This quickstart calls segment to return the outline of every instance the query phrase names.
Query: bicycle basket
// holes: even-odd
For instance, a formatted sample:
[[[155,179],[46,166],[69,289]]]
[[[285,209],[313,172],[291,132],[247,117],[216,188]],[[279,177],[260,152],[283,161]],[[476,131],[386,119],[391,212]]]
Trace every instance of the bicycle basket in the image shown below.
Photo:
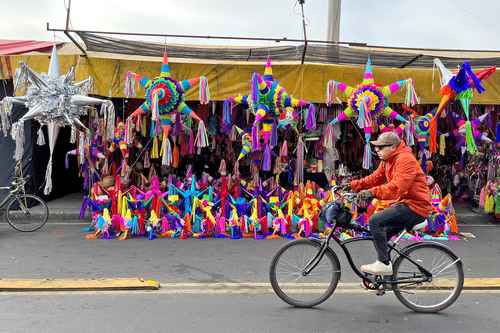
[[[340,202],[334,201],[329,203],[322,209],[320,217],[327,223],[331,223],[336,222],[337,226],[346,226],[350,224],[352,216],[350,210],[344,205]]]

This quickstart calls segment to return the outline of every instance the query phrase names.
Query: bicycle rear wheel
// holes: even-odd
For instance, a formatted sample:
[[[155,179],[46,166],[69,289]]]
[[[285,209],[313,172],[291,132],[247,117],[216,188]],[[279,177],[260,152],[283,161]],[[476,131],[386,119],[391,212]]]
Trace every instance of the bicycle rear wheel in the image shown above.
[[[431,281],[425,281],[425,276],[416,265],[403,256],[399,256],[394,265],[394,279],[401,284],[394,285],[394,292],[399,301],[412,310],[418,312],[434,313],[445,309],[454,303],[461,293],[464,281],[464,274],[461,260],[448,248],[438,243],[429,243],[424,242],[417,245],[411,246],[403,253],[430,272],[433,275]],[[405,278],[408,283],[401,283]]]
[[[15,196],[9,203],[5,214],[7,222],[16,230],[23,232],[32,232],[41,228],[47,222],[49,213],[47,205],[42,199],[37,196],[29,194],[21,194]]]
[[[285,302],[296,307],[312,307],[321,303],[330,297],[335,290],[340,279],[340,263],[335,253],[328,249],[318,265],[307,275],[303,275],[303,270],[306,266],[316,255],[320,250],[320,244],[307,239],[301,239],[289,243],[282,247],[276,254],[271,262],[270,271],[270,279],[274,292]]]

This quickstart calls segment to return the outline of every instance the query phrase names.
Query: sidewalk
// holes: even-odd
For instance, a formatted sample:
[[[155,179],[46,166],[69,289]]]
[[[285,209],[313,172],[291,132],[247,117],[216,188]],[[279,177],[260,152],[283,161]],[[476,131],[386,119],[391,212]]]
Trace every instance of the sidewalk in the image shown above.
[[[90,221],[89,212],[86,212],[85,219],[80,220],[80,210],[82,203],[83,197],[81,193],[73,193],[68,195],[51,201],[47,203],[49,208],[50,216],[49,222],[56,223],[60,222],[73,223],[86,223]],[[455,203],[454,207],[456,211],[459,225],[481,225],[485,224],[489,225],[493,224],[492,219],[489,215],[482,213],[482,209],[479,209],[475,212],[471,210],[469,203]]]
[[[471,203],[465,203],[461,202],[459,203],[454,203],[455,213],[456,211],[457,218],[459,225],[482,225],[484,224],[489,225],[493,225],[495,221],[491,215],[486,214],[482,208],[477,208],[474,210],[471,209]]]
[[[59,222],[63,221],[68,222],[85,222],[89,220],[80,220],[80,210],[82,203],[83,199],[83,195],[80,193],[72,193],[60,198],[47,202],[47,206],[49,207],[49,222]]]

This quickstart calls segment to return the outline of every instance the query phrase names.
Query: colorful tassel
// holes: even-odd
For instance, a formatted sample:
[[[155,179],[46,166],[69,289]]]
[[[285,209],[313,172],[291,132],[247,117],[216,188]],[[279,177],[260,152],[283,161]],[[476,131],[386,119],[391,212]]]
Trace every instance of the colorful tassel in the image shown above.
[[[144,168],[148,168],[147,169],[151,167],[149,153],[147,150],[144,154]]]
[[[496,144],[500,143],[500,122],[496,124],[496,135],[495,142]]]
[[[189,140],[188,151],[189,155],[193,155],[194,153],[194,135],[192,130],[190,127],[189,132]]]
[[[427,154],[425,150],[423,150],[421,156],[421,167],[424,173],[427,174]]]
[[[200,121],[198,125],[197,136],[195,141],[195,145],[199,148],[203,148],[208,147],[209,144],[208,137],[204,122],[202,121]]]
[[[124,87],[124,91],[126,98],[131,98],[136,96],[136,92],[138,88],[138,83],[137,76],[136,74],[131,72],[127,72],[126,75]]]
[[[436,153],[437,151],[437,134],[438,120],[437,116],[434,116],[430,122],[429,131],[429,149],[432,154]]]
[[[258,75],[255,71],[252,76],[251,83],[251,100],[253,105],[255,105],[258,103],[259,95],[259,88]]]
[[[222,159],[220,163],[219,170],[218,170],[221,176],[226,176],[227,173],[226,168],[226,163],[224,159]]]
[[[234,142],[238,140],[238,137],[239,133],[237,128],[238,127],[233,125],[231,130],[230,139],[230,140]]]
[[[366,143],[364,149],[363,161],[362,165],[363,169],[368,170],[372,168],[372,152],[371,148],[370,143]]]
[[[312,130],[316,128],[316,109],[314,105],[315,104],[310,103],[308,109],[307,114],[306,125],[306,129],[308,130]]]
[[[329,123],[326,128],[326,129],[323,142],[323,147],[328,148],[326,149],[331,149],[335,147],[335,140],[334,125],[330,123]]]
[[[358,117],[357,118],[357,126],[363,129],[372,127],[372,123],[371,119],[370,112],[366,103],[367,102],[363,100],[360,104]]]
[[[280,157],[282,158],[286,158],[288,155],[288,147],[287,142],[285,139],[280,149]]]
[[[484,208],[485,202],[486,191],[486,187],[483,187],[480,192],[479,203],[479,207]]]
[[[229,100],[225,100],[223,104],[223,129],[225,133],[227,133],[231,127],[232,123],[232,104]]]
[[[133,130],[133,126],[132,119],[128,117],[125,123],[125,127],[124,131],[125,137],[124,139],[127,145],[133,144],[132,143],[132,142],[134,135]]]
[[[147,137],[147,123],[146,119],[143,119],[141,122],[141,134],[143,137]]]
[[[252,138],[251,136],[252,142],[252,151],[256,151],[260,150],[260,140],[259,136],[258,125],[253,125],[252,128]]]
[[[337,88],[336,81],[332,80],[329,80],[327,84],[326,99],[326,103],[329,107],[330,106],[335,103],[336,93]]]
[[[153,96],[152,100],[151,111],[151,118],[154,122],[155,121],[159,120],[159,98],[158,93],[155,93]]]
[[[159,157],[159,147],[158,138],[156,135],[153,140],[153,143],[151,151],[151,158],[154,159],[158,159]]]
[[[408,146],[412,146],[415,145],[414,137],[415,125],[413,118],[410,116],[405,127],[405,139],[406,143]]]
[[[174,136],[178,136],[182,134],[183,130],[182,118],[180,112],[175,112],[175,121],[173,133]]]
[[[318,118],[319,122],[323,123],[327,121],[328,117],[328,109],[326,107],[322,106],[321,108],[320,106]]]
[[[446,140],[445,141],[446,136],[443,134],[440,135],[439,151],[441,156],[445,156]]]
[[[297,144],[297,155],[295,175],[295,185],[303,184],[304,182],[304,143],[302,139],[302,137],[299,137]]]
[[[276,147],[278,144],[278,136],[277,127],[276,123],[273,123],[272,127],[271,138],[271,147]]]
[[[199,87],[199,96],[200,104],[205,105],[209,103],[210,99],[210,92],[208,83],[208,79],[204,76],[200,76]]]
[[[412,78],[405,80],[406,95],[405,96],[405,104],[408,106],[413,106],[417,104],[419,104],[419,99],[416,93]]]
[[[495,205],[494,196],[492,195],[487,195],[485,201],[484,209],[485,213],[489,214],[494,212],[494,203]]]
[[[136,118],[135,127],[134,125],[136,133],[137,132],[140,132],[142,127],[142,118],[141,116],[137,116]]]
[[[174,168],[178,168],[179,164],[179,151],[178,144],[177,146],[174,142],[174,147],[172,153],[173,160],[172,161],[172,165]]]
[[[467,120],[465,124],[466,132],[466,147],[468,152],[472,155],[476,154],[478,151],[477,146],[476,146],[473,134],[472,124],[471,124],[470,120]]]
[[[362,165],[363,169],[368,170],[372,168],[372,152],[370,142],[371,134],[369,133],[365,133],[365,143],[363,159]]]
[[[169,166],[173,165],[172,164],[173,157],[172,154],[172,150],[170,141],[167,136],[166,138],[163,139],[162,144],[162,165]]]
[[[267,144],[264,150],[262,166],[262,170],[266,171],[270,171],[272,163],[271,162],[271,148],[269,144]]]
[[[152,138],[152,137],[156,136],[156,123],[155,121],[151,121],[150,124],[149,136]]]

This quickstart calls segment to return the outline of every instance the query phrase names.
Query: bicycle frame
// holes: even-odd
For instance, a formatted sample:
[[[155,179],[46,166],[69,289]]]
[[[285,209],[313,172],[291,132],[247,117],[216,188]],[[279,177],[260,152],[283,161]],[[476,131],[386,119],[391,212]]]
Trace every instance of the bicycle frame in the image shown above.
[[[10,191],[6,197],[0,203],[0,210],[3,210],[6,204],[10,201],[13,196],[12,191]],[[9,187],[0,187],[0,191],[5,190],[11,190],[11,188]]]
[[[321,241],[315,238],[309,238],[321,244],[320,250],[306,265],[302,273],[304,276],[310,274],[313,269],[317,266],[323,257],[326,251],[330,248],[329,243],[332,238],[342,249],[354,273],[363,280],[371,283],[375,282],[375,276],[372,280],[365,274],[360,271],[355,264],[349,251],[346,245],[357,241],[373,240],[372,236],[364,237],[356,237],[342,241],[333,233],[336,229],[336,223],[334,223],[331,231],[325,240]],[[396,247],[397,240],[394,245],[388,243],[389,249],[389,254],[393,251],[397,252],[398,255],[404,257],[412,263],[425,275],[425,279],[421,281],[409,280],[409,278],[404,280],[408,280],[408,282],[403,282],[404,279],[397,280],[383,281],[393,284],[424,282],[432,278],[432,274],[426,269],[406,255]],[[367,232],[369,233],[369,230],[358,226],[357,230]]]
[[[12,182],[12,186],[8,186],[0,187],[0,191],[6,191],[8,190],[9,192],[5,198],[0,203],[0,210],[4,210],[5,205],[7,205],[13,197],[17,197],[20,192],[25,193],[24,184],[25,184],[25,180],[21,178],[23,180],[21,183],[17,182]]]

